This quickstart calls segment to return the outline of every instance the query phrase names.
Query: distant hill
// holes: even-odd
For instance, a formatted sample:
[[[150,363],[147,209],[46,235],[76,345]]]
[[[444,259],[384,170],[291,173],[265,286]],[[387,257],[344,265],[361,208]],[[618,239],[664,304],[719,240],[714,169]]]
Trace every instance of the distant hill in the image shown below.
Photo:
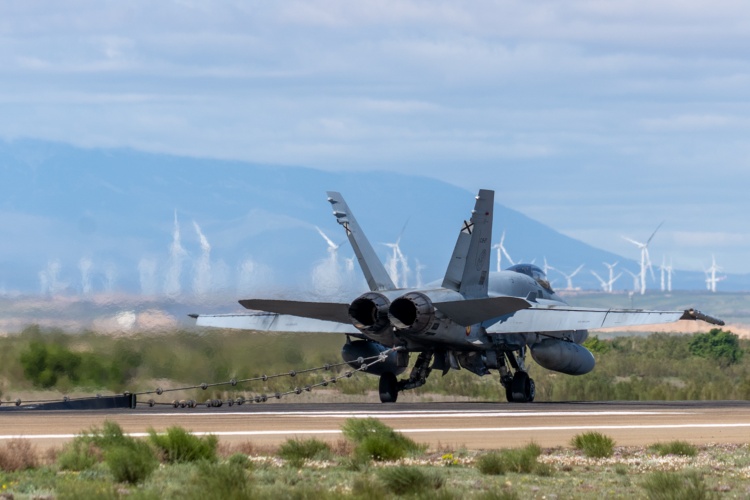
[[[346,259],[353,256],[348,244],[341,245],[335,261],[315,228],[319,227],[337,244],[345,241],[343,233],[333,218],[324,192],[328,189],[342,192],[384,261],[391,251],[382,243],[395,241],[406,224],[400,244],[410,267],[408,285],[416,284],[418,260],[424,282],[442,277],[461,221],[469,216],[475,193],[429,178],[382,172],[334,173],[293,166],[275,166],[147,153],[124,149],[82,149],[62,144],[28,140],[0,143],[0,285],[5,293],[90,294],[106,290],[161,296],[199,295],[216,299],[260,292],[279,295],[310,294],[333,297],[364,286],[358,269],[348,271]],[[585,269],[573,279],[575,286],[590,290],[600,286],[589,270],[605,273],[603,262],[620,262],[619,267],[638,268],[635,262],[574,240],[497,202],[493,241],[506,231],[505,246],[512,257],[542,264],[545,257],[553,267],[568,272],[585,263]],[[703,288],[704,273],[678,271],[674,278],[675,289]],[[734,276],[719,285],[722,290],[750,289],[749,276]],[[618,289],[632,288],[632,278],[624,276],[615,284]],[[565,278],[553,271],[551,277],[558,288],[565,287]],[[179,244],[174,244],[175,212],[179,226]]]

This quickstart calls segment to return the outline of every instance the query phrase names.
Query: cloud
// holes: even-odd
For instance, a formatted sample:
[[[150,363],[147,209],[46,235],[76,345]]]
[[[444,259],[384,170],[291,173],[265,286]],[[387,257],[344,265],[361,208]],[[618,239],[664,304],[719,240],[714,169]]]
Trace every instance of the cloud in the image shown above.
[[[0,119],[1,137],[38,137],[87,146],[126,146],[153,151],[342,170],[377,169],[433,176],[470,189],[489,185],[498,187],[509,204],[571,234],[585,230],[589,242],[607,247],[607,229],[617,221],[630,228],[624,214],[652,214],[662,210],[673,219],[688,218],[702,227],[746,227],[741,215],[750,209],[741,187],[750,184],[747,115],[750,79],[750,4],[738,0],[700,1],[527,1],[325,0],[283,2],[231,1],[217,3],[77,0],[62,6],[25,2],[3,6],[0,21],[0,100],[5,111]]]

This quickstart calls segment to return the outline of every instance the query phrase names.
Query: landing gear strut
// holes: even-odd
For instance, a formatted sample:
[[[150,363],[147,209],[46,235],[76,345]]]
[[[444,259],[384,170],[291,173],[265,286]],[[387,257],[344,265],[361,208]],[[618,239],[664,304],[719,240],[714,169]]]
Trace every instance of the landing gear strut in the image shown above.
[[[425,351],[419,355],[408,379],[398,381],[395,375],[390,372],[385,373],[381,375],[379,383],[379,395],[382,403],[391,403],[396,402],[399,392],[419,387],[425,384],[427,378],[431,372],[430,363],[433,357],[433,352]]]
[[[505,357],[508,363],[500,367],[501,373],[501,383],[505,389],[507,402],[533,402],[535,397],[535,383],[529,376],[525,369],[525,354],[526,348],[524,347],[518,351],[518,356],[513,352],[505,352]],[[516,370],[511,376],[511,369]],[[510,368],[506,365],[510,363]]]

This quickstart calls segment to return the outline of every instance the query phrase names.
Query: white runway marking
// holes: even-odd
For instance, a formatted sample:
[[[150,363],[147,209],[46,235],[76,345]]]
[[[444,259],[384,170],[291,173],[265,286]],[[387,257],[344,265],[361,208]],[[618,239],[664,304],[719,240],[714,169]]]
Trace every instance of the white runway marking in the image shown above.
[[[560,426],[495,427],[465,428],[435,428],[413,429],[394,429],[405,434],[414,433],[451,433],[484,432],[490,433],[505,432],[556,431],[601,430],[624,430],[712,428],[750,428],[750,423],[709,423],[703,424],[698,423],[694,424],[612,425]],[[255,431],[191,432],[195,435],[238,436],[301,435],[324,435],[341,434],[341,430],[318,429],[288,430]],[[18,438],[29,439],[72,439],[78,434],[42,434],[40,435],[0,435],[0,440],[5,440]],[[127,433],[133,437],[147,437],[149,433]]]

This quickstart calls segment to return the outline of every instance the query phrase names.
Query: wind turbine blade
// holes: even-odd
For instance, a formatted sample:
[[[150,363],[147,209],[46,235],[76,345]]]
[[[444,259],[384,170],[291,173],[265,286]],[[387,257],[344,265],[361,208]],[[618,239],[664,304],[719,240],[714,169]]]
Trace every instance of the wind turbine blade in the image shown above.
[[[649,238],[646,243],[647,246],[660,228],[664,223],[666,221],[662,221],[657,227]]]
[[[406,221],[400,232],[396,241],[396,245],[398,245],[399,244],[401,239],[410,220],[410,216]]]
[[[510,263],[512,265],[516,264],[505,249],[504,247],[501,247],[503,254]]]
[[[581,264],[570,276],[571,278],[575,276],[584,266],[584,264]]]
[[[606,285],[607,282],[600,277],[595,271],[591,271],[591,272],[598,280],[601,284],[602,286]]]
[[[627,237],[623,236],[622,237],[622,238],[641,248],[645,246],[643,243],[637,241]]]
[[[336,245],[318,226],[314,226],[318,232],[325,240],[330,248],[335,249],[336,249],[341,245]]]

